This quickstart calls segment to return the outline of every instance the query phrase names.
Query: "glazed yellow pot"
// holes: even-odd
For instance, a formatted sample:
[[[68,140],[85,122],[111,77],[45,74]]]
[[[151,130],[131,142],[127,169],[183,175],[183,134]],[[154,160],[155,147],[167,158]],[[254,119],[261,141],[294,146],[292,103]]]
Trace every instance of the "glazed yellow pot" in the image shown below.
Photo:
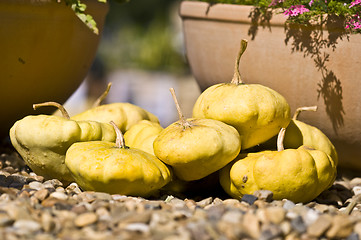
[[[78,87],[86,75],[94,59],[100,38],[100,34],[96,35],[76,16],[70,7],[66,6],[63,2],[59,3],[51,0],[39,0],[35,1],[23,0],[1,0],[0,5],[0,84],[0,110],[1,114],[0,123],[0,137],[6,137],[11,126],[15,121],[33,113],[32,104],[47,101],[55,101],[63,104]],[[89,14],[93,16],[101,33],[108,8],[107,4],[99,3],[95,0],[85,0]]]

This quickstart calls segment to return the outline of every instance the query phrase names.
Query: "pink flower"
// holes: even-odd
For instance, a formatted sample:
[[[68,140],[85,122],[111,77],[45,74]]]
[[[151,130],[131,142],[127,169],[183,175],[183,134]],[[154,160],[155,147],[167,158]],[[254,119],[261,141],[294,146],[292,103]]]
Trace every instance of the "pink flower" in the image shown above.
[[[268,7],[275,6],[279,4],[280,3],[284,2],[284,0],[272,0],[272,1],[269,5]]]
[[[349,7],[350,8],[354,7],[356,5],[360,5],[361,4],[361,0],[356,0],[352,2],[351,3]]]
[[[309,2],[309,6],[313,6],[312,5],[314,2],[314,0],[312,0]]]
[[[361,29],[361,19],[359,15],[357,14],[353,16],[351,20],[347,22],[345,28],[347,29],[352,28],[354,30]]]
[[[285,10],[284,15],[289,16],[297,16],[306,12],[309,12],[309,9],[305,8],[305,6],[303,5],[293,5],[295,6],[291,6],[289,9]]]

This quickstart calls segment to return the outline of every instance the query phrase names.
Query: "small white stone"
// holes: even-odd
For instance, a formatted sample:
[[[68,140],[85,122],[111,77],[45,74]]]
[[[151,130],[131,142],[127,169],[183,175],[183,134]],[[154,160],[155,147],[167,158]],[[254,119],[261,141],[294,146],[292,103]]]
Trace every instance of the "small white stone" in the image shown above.
[[[19,232],[26,234],[35,232],[40,230],[41,229],[41,225],[39,223],[32,220],[18,220],[14,223],[13,227]]]
[[[352,188],[352,191],[354,194],[355,195],[361,194],[361,186],[356,186]]]
[[[68,197],[65,193],[61,192],[54,192],[50,194],[50,198],[51,197],[61,200],[67,200],[68,198]]]
[[[124,200],[127,199],[127,196],[124,195],[114,194],[113,193],[112,198],[114,201]]]
[[[29,187],[32,189],[39,190],[44,188],[44,185],[42,183],[35,181],[33,181],[29,183]]]
[[[222,221],[223,221],[236,224],[239,223],[242,217],[242,213],[238,211],[227,211],[222,217]]]
[[[299,216],[297,213],[289,211],[289,212],[286,213],[286,217],[290,219],[293,219]]]
[[[286,200],[283,205],[283,208],[287,210],[289,210],[296,206],[297,205],[293,202],[289,200]]]
[[[316,210],[311,209],[306,212],[306,213],[303,217],[303,219],[306,225],[308,225],[308,226],[312,224],[318,219],[320,215],[319,214]]]
[[[130,223],[132,224],[127,224],[125,227],[126,230],[130,231],[134,231],[144,233],[146,233],[150,231],[150,227],[146,224],[142,223]]]

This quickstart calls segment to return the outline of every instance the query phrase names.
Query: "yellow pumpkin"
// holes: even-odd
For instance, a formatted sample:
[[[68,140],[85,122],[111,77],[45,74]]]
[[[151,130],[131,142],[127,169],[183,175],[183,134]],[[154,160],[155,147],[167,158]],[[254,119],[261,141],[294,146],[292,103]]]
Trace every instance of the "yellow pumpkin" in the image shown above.
[[[238,67],[240,59],[247,46],[247,41],[242,39],[240,51],[236,60],[235,69],[235,73],[231,83],[222,83],[214,85],[208,88],[200,95],[195,104],[193,110],[193,118],[202,118],[215,119],[231,125],[237,129],[241,137],[242,145],[242,149],[247,149],[266,141],[277,134],[282,127],[286,127],[290,121],[290,109],[289,105],[284,97],[275,91],[265,86],[257,84],[245,84],[241,79]]]
[[[153,144],[153,143],[155,139],[163,129],[161,125],[158,123],[152,122],[148,120],[143,120],[132,126],[129,130],[125,132],[124,137],[125,141],[129,147],[139,149],[144,151],[150,154],[154,155]]]
[[[82,120],[89,120],[108,123],[111,121],[114,121],[121,131],[124,133],[132,126],[142,120],[148,120],[154,122],[159,123],[158,119],[155,115],[140,107],[129,103],[112,103],[108,104],[102,105],[89,109],[79,114],[72,116],[72,119],[77,121]]]
[[[173,167],[175,174],[180,180],[191,181],[200,179],[222,168],[236,157],[240,151],[241,147],[241,142],[239,134],[235,128],[220,121],[212,119],[197,119],[193,118],[187,119],[182,114],[173,89],[171,89],[177,108],[179,115],[179,120],[162,130],[158,136],[154,141],[153,145],[155,154],[160,160]]]
[[[338,163],[338,155],[336,149],[328,137],[319,129],[315,127],[298,120],[297,119],[301,111],[317,111],[316,105],[311,107],[302,107],[297,109],[290,123],[287,127],[287,130],[285,134],[284,143],[284,148],[297,148],[303,145],[315,149],[322,151],[329,155],[334,162],[337,167]],[[276,145],[276,138],[273,138],[268,141],[260,146],[259,148],[264,148],[268,149]]]
[[[285,129],[283,128],[280,132],[278,141],[279,147],[278,151],[264,151],[256,153],[249,153],[241,156],[232,162],[220,171],[220,182],[225,191],[233,197],[240,199],[244,194],[252,194],[258,190],[269,190],[273,192],[273,197],[275,200],[288,199],[297,202],[305,203],[312,200],[329,187],[335,180],[337,169],[331,157],[322,151],[311,149],[305,146],[302,146],[296,149],[288,149],[284,150],[282,143]]]
[[[56,103],[47,103],[42,104],[34,105],[34,108],[42,106],[54,105],[62,109],[65,117],[50,115],[34,115],[27,116],[15,123],[10,130],[10,137],[12,144],[30,168],[37,174],[43,176],[47,179],[57,178],[65,184],[69,183],[74,180],[64,163],[66,151],[73,143],[78,142],[99,140],[106,141],[115,141],[116,136],[113,128],[110,124],[91,121],[79,121],[71,120],[63,107]]]
[[[113,123],[116,128],[117,135],[117,139],[116,143],[101,141],[85,142],[73,144],[68,150],[66,155],[65,162],[78,185],[85,190],[105,192],[112,194],[119,194],[146,197],[151,195],[165,185],[171,180],[172,174],[171,169],[153,155],[137,149],[126,147],[124,140],[120,130],[116,127],[115,123]]]

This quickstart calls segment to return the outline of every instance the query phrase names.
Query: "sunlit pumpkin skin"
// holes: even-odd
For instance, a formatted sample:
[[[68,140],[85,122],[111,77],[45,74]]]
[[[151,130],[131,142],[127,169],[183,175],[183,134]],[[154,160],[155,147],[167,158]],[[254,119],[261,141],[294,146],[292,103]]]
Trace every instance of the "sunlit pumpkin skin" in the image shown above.
[[[10,137],[12,144],[30,168],[37,174],[43,176],[47,179],[51,179],[56,178],[66,184],[74,180],[64,163],[66,152],[71,145],[77,142],[101,140],[106,141],[115,141],[116,137],[115,131],[111,125],[107,123],[102,123],[91,121],[75,121],[58,116],[40,115],[31,115],[17,121],[10,130]]]
[[[290,106],[284,97],[274,90],[262,85],[256,84],[246,84],[241,79],[238,67],[240,58],[247,47],[247,41],[242,39],[240,51],[236,60],[234,76],[230,83],[222,83],[214,85],[206,89],[198,98],[193,108],[193,118],[206,118],[215,119],[226,123],[236,128],[241,136],[242,144],[242,149],[250,148],[266,141],[277,134],[281,128],[285,128],[290,123]]]
[[[336,166],[338,165],[338,155],[336,149],[328,137],[319,129],[315,127],[301,121],[297,120],[298,113],[297,114],[297,110],[295,115],[286,129],[285,136],[283,144],[286,149],[289,148],[295,149],[303,145],[314,149],[322,151],[329,155],[333,161]],[[259,146],[260,149],[266,149],[268,150],[276,148],[277,137],[274,137]],[[313,106],[314,107],[305,107],[305,110],[302,110],[304,108],[299,108],[300,110],[299,112],[309,110],[316,111],[317,107]]]
[[[140,107],[129,103],[112,103],[110,104],[106,104],[95,107],[85,111],[79,114],[72,116],[72,119],[77,120],[89,120],[108,123],[111,121],[114,121],[120,130],[124,133],[132,126],[142,120],[150,120],[148,121],[159,123],[159,119],[155,115]]]
[[[235,128],[222,122],[211,119],[198,119],[190,118],[183,121],[180,120],[170,125],[163,130],[154,141],[153,145],[155,154],[160,160],[173,167],[175,174],[180,180],[191,181],[200,179],[222,168],[236,157],[240,151],[241,147],[241,142],[239,134]]]
[[[125,132],[124,137],[124,139],[128,147],[139,149],[148,153],[154,155],[153,144],[153,143],[155,139],[163,129],[163,128],[159,123],[148,121],[150,120],[143,120],[132,126],[129,130]]]
[[[303,145],[325,152],[326,154],[330,156],[336,166],[338,165],[338,155],[336,149],[330,140],[322,131],[315,127],[298,120],[292,120],[287,128],[285,136],[284,143],[285,148],[297,148]]]
[[[167,166],[154,156],[141,150],[126,147],[118,148],[115,143],[102,141],[88,142],[76,143],[71,146],[67,152],[65,162],[75,180],[82,189],[92,191],[99,191],[114,194],[119,194],[146,197],[150,195],[168,183],[171,179],[172,175],[171,170]]]
[[[242,140],[242,149],[246,149],[266,141],[276,135],[282,127],[286,127],[290,121],[290,108],[285,98],[273,90],[264,86],[256,84],[244,84],[222,83],[210,87],[203,92],[199,97],[196,102],[193,109],[193,118],[209,118],[221,121],[233,126],[238,130]]]
[[[330,156],[322,151],[310,149],[304,146],[297,149],[288,149],[280,151],[265,151],[257,153],[249,153],[242,157],[236,159],[220,171],[220,178],[221,184],[225,191],[233,197],[239,199],[245,194],[252,194],[258,190],[269,190],[273,192],[273,197],[275,200],[288,199],[297,203],[300,202],[305,203],[314,199],[322,192],[332,185],[335,179],[337,170]]]
[[[231,169],[235,163],[246,156],[246,154],[240,154],[237,158],[228,164],[223,168],[219,170],[219,180],[220,184],[225,192],[230,196],[233,198],[237,199],[241,199],[244,194],[245,193],[241,193],[234,185],[230,178],[230,173]]]

